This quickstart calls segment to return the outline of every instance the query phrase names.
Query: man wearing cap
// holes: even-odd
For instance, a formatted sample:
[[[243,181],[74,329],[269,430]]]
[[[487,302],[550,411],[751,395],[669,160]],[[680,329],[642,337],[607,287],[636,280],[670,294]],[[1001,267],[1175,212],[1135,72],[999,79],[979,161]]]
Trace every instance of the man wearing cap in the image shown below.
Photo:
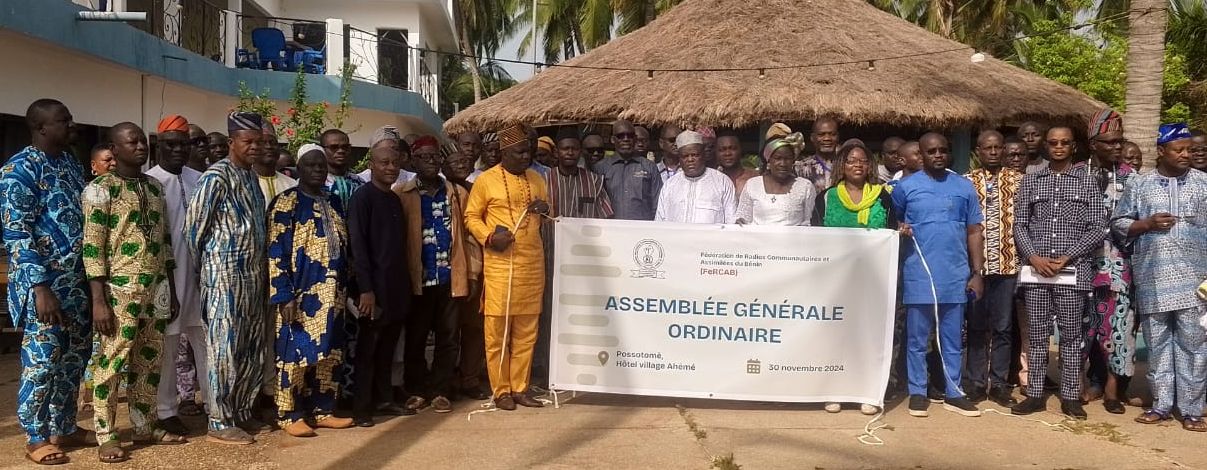
[[[190,199],[186,216],[186,242],[199,265],[203,314],[207,324],[210,393],[209,402],[209,440],[225,444],[250,444],[255,441],[247,431],[258,432],[267,426],[251,415],[257,393],[262,383],[266,312],[266,224],[253,222],[266,220],[264,198],[252,169],[253,159],[261,152],[263,119],[256,113],[234,112],[227,117],[230,137],[230,156],[210,167],[199,179],[196,191]]]
[[[453,302],[468,295],[468,280],[463,211],[468,192],[440,176],[444,159],[435,136],[423,136],[414,143],[413,159],[419,177],[394,188],[401,200],[406,221],[406,250],[415,308],[406,319],[405,362],[405,390],[413,395],[406,401],[409,408],[421,408],[430,402],[437,414],[452,411],[450,398],[454,390],[454,374],[458,357],[458,311],[451,307]],[[425,352],[429,333],[436,335],[433,358],[429,367]]]
[[[317,145],[305,144],[298,150],[299,186],[286,190],[270,203],[268,211],[269,246],[268,250],[271,315],[274,372],[266,382],[273,384],[279,426],[295,438],[315,436],[312,427],[338,429],[352,427],[352,419],[333,416],[338,386],[335,375],[343,360],[345,294],[347,261],[347,233],[338,199],[323,191],[327,166],[323,149]]]
[[[536,153],[534,165],[538,164],[544,167],[543,175],[547,175],[550,169],[557,167],[556,145],[551,137],[546,136],[542,136],[537,139],[536,148]]]
[[[626,220],[654,220],[657,209],[659,193],[663,185],[656,164],[636,154],[633,147],[635,133],[633,125],[628,120],[618,120],[613,124],[612,139],[617,154],[606,158],[594,165],[595,172],[603,176],[607,190],[614,205],[616,218]]]
[[[543,215],[549,211],[546,183],[535,171],[530,171],[533,149],[526,126],[516,125],[498,133],[503,157],[500,164],[484,172],[474,183],[465,210],[466,227],[484,247],[484,306],[487,366],[496,407],[506,410],[515,410],[516,404],[532,407],[543,406],[540,402],[527,395],[533,350],[536,341],[544,284],[544,253],[540,229]]]
[[[1129,257],[1113,237],[1107,237],[1093,254],[1095,271],[1091,284],[1093,290],[1086,309],[1087,329],[1085,345],[1089,360],[1088,383],[1083,394],[1083,403],[1102,397],[1104,406],[1109,413],[1120,414],[1125,412],[1123,403],[1130,379],[1134,373],[1135,329],[1135,312],[1131,305],[1132,276]],[[1106,217],[1110,217],[1131,177],[1137,174],[1123,160],[1124,143],[1122,117],[1110,108],[1105,108],[1092,117],[1087,131],[1091,156],[1087,166],[1090,177],[1094,179],[1104,202]]]
[[[1151,424],[1170,419],[1175,404],[1183,417],[1183,429],[1201,432],[1207,431],[1203,417],[1205,388],[1207,377],[1207,333],[1202,320],[1207,313],[1207,300],[1196,297],[1196,290],[1207,277],[1207,174],[1191,169],[1192,136],[1185,124],[1167,124],[1160,127],[1158,142],[1158,158],[1156,170],[1133,178],[1125,189],[1112,217],[1111,229],[1115,236],[1133,242],[1132,266],[1136,291],[1136,305],[1145,341],[1149,348],[1149,378],[1154,398],[1153,407],[1135,419],[1138,423]]]
[[[472,183],[483,172],[497,165],[500,161],[501,156],[498,135],[495,131],[482,134],[482,150],[480,160],[475,162],[476,170],[466,180]]]
[[[85,215],[83,259],[91,290],[93,322],[99,343],[89,366],[93,382],[94,423],[99,445],[98,458],[107,464],[129,459],[122,447],[115,420],[119,387],[124,384],[135,441],[156,444],[184,443],[184,437],[158,428],[153,413],[162,355],[162,334],[169,320],[175,316],[177,301],[173,287],[170,235],[167,228],[163,187],[155,180],[147,177],[140,170],[147,160],[147,137],[141,128],[129,121],[110,127],[109,138],[113,144],[117,166],[114,171],[93,180],[85,189],[81,198]],[[159,123],[159,132],[187,136],[187,122],[178,116],[170,116]],[[190,146],[185,142],[182,148],[187,152]]]
[[[387,125],[378,128],[370,138],[369,147],[370,151],[379,146],[389,146],[398,151],[403,162],[403,166],[400,170],[395,184],[403,184],[415,178],[416,173],[404,169],[409,166],[411,158],[411,145],[405,141],[400,137],[397,128]],[[367,182],[371,181],[371,169],[367,168],[356,175],[362,182]]]
[[[166,354],[161,364],[157,403],[159,426],[173,434],[186,435],[189,431],[177,415],[180,400],[196,403],[194,393],[178,393],[177,359],[192,361],[192,368],[202,380],[194,382],[203,402],[208,402],[210,393],[209,389],[205,325],[202,318],[196,259],[190,252],[185,239],[185,220],[190,198],[196,189],[201,173],[186,165],[189,157],[187,136],[170,123],[185,118],[174,115],[163,119],[157,129],[158,139],[157,152],[159,165],[147,171],[147,175],[157,180],[164,189],[165,209],[171,241],[171,251],[175,264],[172,272],[175,282],[174,286],[179,304],[178,314],[175,319],[167,324],[163,339],[163,350]],[[179,356],[181,344],[192,353]]]
[[[60,101],[40,98],[27,108],[25,119],[33,143],[11,157],[0,170],[0,213],[2,217],[4,243],[9,255],[8,310],[15,326],[23,329],[20,378],[17,387],[17,421],[27,437],[27,457],[38,464],[62,464],[69,460],[59,445],[85,446],[86,431],[76,427],[76,401],[81,380],[91,347],[92,327],[81,252],[83,215],[79,196],[84,188],[82,168],[69,150],[76,129],[71,113]]]
[[[660,192],[655,220],[685,223],[718,224],[733,223],[736,218],[736,200],[734,186],[731,180],[724,174],[706,166],[704,159],[705,142],[702,135],[694,131],[683,131],[676,139],[676,147],[681,158],[682,172],[670,178]]]

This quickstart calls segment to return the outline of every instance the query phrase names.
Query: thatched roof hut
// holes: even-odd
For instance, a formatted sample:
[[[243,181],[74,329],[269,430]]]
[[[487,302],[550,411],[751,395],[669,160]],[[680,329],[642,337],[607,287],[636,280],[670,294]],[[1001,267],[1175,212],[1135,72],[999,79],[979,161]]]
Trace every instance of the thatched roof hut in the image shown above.
[[[1031,119],[1080,125],[1103,104],[1074,89],[992,58],[973,64],[974,49],[932,33],[859,0],[687,0],[647,26],[564,63],[567,65],[631,69],[638,71],[551,67],[529,80],[463,110],[445,123],[446,132],[496,129],[510,123],[542,124],[563,121],[606,121],[620,117],[647,124],[703,124],[738,128],[772,120],[809,121],[821,115],[834,115],[851,125],[877,124],[947,129],[1008,124]],[[739,71],[684,72],[667,69],[754,69]],[[780,67],[838,63],[846,64],[776,69]]]

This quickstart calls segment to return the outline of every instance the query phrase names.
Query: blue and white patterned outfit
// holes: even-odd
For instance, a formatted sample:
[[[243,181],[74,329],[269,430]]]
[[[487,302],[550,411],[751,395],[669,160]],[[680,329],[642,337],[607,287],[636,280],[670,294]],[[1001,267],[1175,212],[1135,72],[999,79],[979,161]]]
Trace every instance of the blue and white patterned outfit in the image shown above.
[[[68,435],[76,431],[77,394],[91,350],[91,322],[82,256],[83,221],[80,197],[84,186],[81,166],[69,152],[52,157],[31,146],[11,157],[0,171],[0,216],[3,222],[3,239],[10,256],[8,294],[8,310],[15,325],[24,329],[21,351],[22,368],[18,391],[18,421],[32,445],[45,442],[52,436]],[[55,326],[45,324],[37,320],[33,290],[35,285],[48,285],[60,302],[63,324]]]
[[[209,429],[217,431],[249,418],[263,379],[263,355],[266,349],[267,269],[266,253],[267,245],[265,205],[256,174],[250,169],[237,168],[226,158],[210,167],[199,179],[196,190],[189,202],[185,225],[185,239],[200,269],[201,304],[208,334],[207,351],[210,363],[209,378],[211,393],[207,398],[210,416]]]
[[[1191,169],[1181,176],[1168,178],[1155,171],[1135,177],[1127,187],[1112,217],[1112,229],[1118,237],[1125,238],[1131,225],[1156,213],[1167,212],[1179,218],[1168,231],[1152,230],[1134,238],[1132,265],[1137,307],[1145,340],[1150,349],[1148,378],[1155,398],[1153,410],[1167,416],[1175,403],[1183,416],[1203,417],[1205,389],[1207,385],[1207,333],[1198,321],[1207,313],[1207,303],[1196,297],[1195,291],[1207,276],[1207,173]]]
[[[350,397],[354,389],[355,355],[357,340],[359,333],[359,325],[357,319],[354,315],[345,315],[342,320],[345,337],[343,366],[336,371],[341,392],[345,397]],[[361,178],[366,173],[357,174],[349,173],[340,177],[329,173],[324,190],[339,201],[339,206],[343,212],[339,215],[347,222],[348,218],[347,210],[351,207],[351,199],[354,192],[369,181],[372,172],[367,170],[368,178]],[[399,180],[403,178],[405,172],[400,172]]]
[[[449,284],[451,276],[451,267],[450,262],[452,238],[450,210],[447,194],[442,184],[432,196],[421,192],[422,221],[422,248],[423,286],[432,286]]]

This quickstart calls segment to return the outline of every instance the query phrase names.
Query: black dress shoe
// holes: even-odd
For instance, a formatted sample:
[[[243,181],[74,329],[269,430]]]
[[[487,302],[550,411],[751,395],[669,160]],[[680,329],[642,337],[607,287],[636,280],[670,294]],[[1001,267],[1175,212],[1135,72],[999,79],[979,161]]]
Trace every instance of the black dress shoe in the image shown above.
[[[1025,400],[1011,408],[1011,414],[1016,415],[1027,415],[1046,410],[1046,402],[1044,398],[1027,397]]]
[[[1104,402],[1104,407],[1107,412],[1113,414],[1126,414],[1126,408],[1124,404],[1119,400],[1113,400],[1106,399]]]
[[[189,433],[189,429],[178,416],[174,416],[157,421],[157,426],[167,432],[173,434],[180,436],[187,436]]]
[[[1079,399],[1069,400],[1061,399],[1061,409],[1062,413],[1070,417],[1080,420],[1085,420],[1088,416]]]
[[[987,399],[987,395],[983,388],[978,386],[968,387],[965,398],[970,401],[974,403],[979,403],[984,401]]]
[[[529,396],[525,393],[512,393],[511,395],[515,403],[522,406],[535,408],[539,408],[544,406],[544,404],[537,400]]]
[[[353,424],[358,427],[373,427],[375,423],[371,417],[367,416],[357,416],[353,418]]]
[[[386,403],[379,405],[376,409],[377,414],[392,416],[412,416],[417,414],[416,410],[404,407],[391,402],[392,403]]]
[[[494,398],[495,407],[507,411],[512,411],[516,409],[516,403],[510,394],[509,394]]]
[[[1012,395],[1010,387],[1000,385],[990,389],[988,396],[990,400],[1002,407],[1011,408],[1018,404],[1017,400]]]

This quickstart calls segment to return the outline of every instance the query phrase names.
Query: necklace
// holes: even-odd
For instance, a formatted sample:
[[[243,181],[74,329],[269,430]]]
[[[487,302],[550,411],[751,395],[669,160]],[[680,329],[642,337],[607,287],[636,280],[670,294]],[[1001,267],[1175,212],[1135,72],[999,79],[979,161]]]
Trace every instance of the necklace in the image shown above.
[[[522,228],[521,224],[522,220],[516,220],[512,202],[512,194],[507,180],[513,176],[505,170],[501,172],[505,193],[507,193],[509,218],[516,229]],[[532,203],[531,187],[526,177],[515,176],[523,182],[524,194],[524,207],[526,208]]]

